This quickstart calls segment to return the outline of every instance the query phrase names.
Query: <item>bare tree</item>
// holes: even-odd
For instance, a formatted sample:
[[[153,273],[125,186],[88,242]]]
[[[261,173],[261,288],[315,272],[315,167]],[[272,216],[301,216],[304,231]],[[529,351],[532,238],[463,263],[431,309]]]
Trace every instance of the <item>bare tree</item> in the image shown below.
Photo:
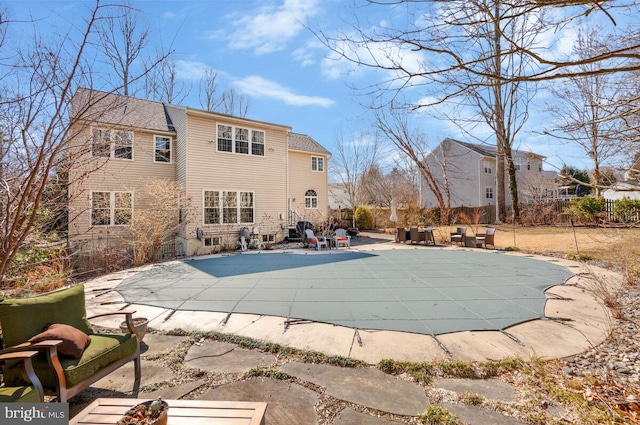
[[[236,92],[234,88],[229,88],[223,92],[221,97],[222,105],[222,112],[226,114],[231,115],[242,117],[246,117],[248,113],[250,106],[250,99],[242,94]]]
[[[418,134],[410,127],[407,116],[400,110],[393,110],[385,111],[381,109],[376,112],[376,125],[380,132],[398,148],[402,154],[406,155],[418,169],[429,190],[433,193],[437,200],[440,210],[440,217],[441,223],[449,224],[451,205],[451,195],[449,189],[446,164],[442,164],[441,174],[444,179],[439,179],[425,160],[430,150],[423,135]]]
[[[179,183],[161,179],[148,180],[140,194],[140,201],[145,207],[135,209],[132,215],[131,223],[128,227],[129,237],[126,242],[132,247],[134,264],[139,265],[149,262],[153,262],[165,243],[175,237],[182,228],[190,219],[194,212],[190,200],[184,197],[184,189]]]
[[[207,111],[215,111],[219,109],[221,105],[221,100],[217,95],[218,88],[217,79],[217,73],[211,69],[206,69],[199,85],[199,94],[200,106]]]
[[[578,65],[585,63],[600,63],[599,73],[612,73],[640,68],[639,44],[632,32],[619,31],[607,52],[594,52],[587,58],[562,58],[546,52],[542,41],[554,31],[579,19],[603,13],[615,24],[614,15],[628,9],[618,8],[618,2],[551,2],[556,8],[551,8],[548,2],[512,2],[493,0],[448,1],[400,0],[379,1],[369,0],[369,7],[395,7],[402,3],[408,17],[399,24],[381,26],[356,20],[351,32],[331,36],[318,29],[315,33],[338,57],[352,62],[358,66],[384,71],[382,79],[376,84],[362,88],[364,93],[375,97],[377,107],[387,102],[397,105],[404,103],[407,108],[424,109],[444,105],[455,111],[448,116],[458,117],[457,122],[470,134],[478,134],[480,119],[492,130],[498,152],[497,165],[498,216],[500,220],[506,218],[504,177],[508,177],[514,221],[518,216],[518,195],[512,151],[516,135],[528,116],[526,108],[530,91],[526,84],[558,79],[573,75],[588,75],[591,71],[579,70]],[[465,107],[471,107],[478,114],[470,119]],[[622,1],[627,8],[637,8],[636,2]]]
[[[130,87],[135,62],[139,60],[141,55],[149,41],[150,31],[148,27],[144,22],[140,14],[133,6],[130,0],[123,0],[119,15],[106,17],[97,23],[97,31],[100,37],[102,52],[122,83],[122,94],[127,96],[133,94]]]
[[[58,38],[50,37],[45,41],[35,36],[32,44],[17,51],[1,52],[6,56],[0,64],[3,88],[0,100],[0,128],[8,144],[3,143],[2,156],[0,160],[4,165],[0,182],[0,275],[3,283],[7,280],[7,273],[14,258],[25,246],[34,241],[33,230],[42,216],[47,192],[73,163],[74,158],[68,149],[70,142],[78,137],[78,123],[84,120],[92,120],[86,116],[95,104],[106,97],[109,93],[101,92],[89,97],[74,110],[70,110],[71,100],[80,87],[90,87],[96,75],[94,69],[95,47],[100,45],[96,31],[96,24],[101,19],[121,15],[121,10],[112,6],[103,6],[97,1],[91,6],[87,6],[85,24],[77,33],[70,32]],[[14,32],[22,32],[21,23],[16,27],[5,27],[8,37]],[[123,89],[123,82],[116,82],[111,92],[116,93]],[[129,82],[136,81],[145,74],[130,75]],[[91,139],[84,142],[82,149],[91,150]],[[66,207],[58,203],[57,208]]]
[[[594,167],[591,184],[597,196],[602,188],[606,186],[606,180],[602,167],[607,164],[609,165],[625,151],[626,145],[619,140],[620,128],[623,127],[621,110],[627,110],[622,101],[624,94],[622,81],[613,75],[596,73],[599,64],[586,64],[579,67],[592,70],[592,75],[569,77],[564,85],[553,85],[550,89],[555,98],[554,103],[547,106],[555,120],[554,127],[546,132],[560,139],[579,146],[591,160]],[[608,49],[598,28],[588,31],[579,33],[574,49],[576,57],[585,57],[596,51]]]
[[[380,143],[376,137],[369,134],[361,133],[346,141],[342,134],[336,143],[336,152],[331,163],[334,175],[342,185],[347,195],[350,204],[354,211],[358,206],[362,204],[365,193],[362,184],[364,175],[378,162],[380,151]],[[355,213],[352,224],[355,228]]]
[[[152,69],[148,74],[145,80],[145,87],[146,97],[160,102],[172,104],[180,104],[189,96],[190,88],[185,83],[178,80],[176,62],[167,56],[161,63],[161,65]]]
[[[200,82],[199,87],[199,92],[200,104],[202,108],[208,111],[217,112],[242,117],[246,117],[249,111],[251,102],[250,98],[238,93],[232,88],[226,89],[218,96],[217,72],[207,68]]]

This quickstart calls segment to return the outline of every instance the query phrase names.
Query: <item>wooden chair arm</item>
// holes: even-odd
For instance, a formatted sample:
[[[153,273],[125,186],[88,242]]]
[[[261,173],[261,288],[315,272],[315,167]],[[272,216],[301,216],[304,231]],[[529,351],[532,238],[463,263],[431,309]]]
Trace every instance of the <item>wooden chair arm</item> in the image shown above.
[[[135,327],[133,321],[133,315],[137,310],[120,310],[118,311],[108,312],[95,315],[87,318],[89,320],[94,318],[107,316],[121,314],[125,314],[125,322],[127,325],[127,330],[131,333],[137,336],[140,341],[140,336],[137,329]]]
[[[47,356],[47,360],[57,377],[58,383],[64,388],[66,388],[66,380],[63,369],[58,356],[57,347],[64,341],[52,339],[33,343],[27,342],[13,346],[0,350],[0,355],[13,353],[26,352],[32,352],[43,353]],[[39,392],[41,400],[44,400],[43,389],[42,385],[36,375],[31,362],[31,357],[24,359],[25,371],[28,377]]]
[[[40,353],[37,351],[11,351],[0,354],[0,361],[30,359]]]
[[[43,402],[44,400],[44,390],[42,385],[33,368],[32,360],[30,359],[40,353],[37,351],[13,351],[11,352],[7,352],[3,354],[0,354],[0,361],[19,360],[23,362],[24,366],[25,372],[32,385],[35,387],[38,392],[40,401]]]

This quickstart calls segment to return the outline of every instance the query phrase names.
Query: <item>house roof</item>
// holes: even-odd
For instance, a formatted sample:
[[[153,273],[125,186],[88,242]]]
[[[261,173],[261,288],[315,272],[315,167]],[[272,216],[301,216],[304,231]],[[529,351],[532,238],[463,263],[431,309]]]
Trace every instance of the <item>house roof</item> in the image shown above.
[[[449,138],[444,140],[446,141],[453,142],[461,145],[481,155],[491,157],[496,157],[497,153],[497,149],[493,146],[487,145],[482,145],[469,143]]]
[[[331,155],[331,153],[316,141],[308,135],[290,132],[288,136],[288,147],[290,150],[294,150],[317,153],[327,155]]]
[[[117,94],[83,88],[79,88],[72,99],[70,116],[93,122],[104,123],[126,127],[161,131],[166,132],[176,132],[165,110],[164,105],[160,102],[151,101]]]
[[[481,155],[494,158],[497,156],[497,147],[485,144],[474,144],[460,141],[454,139],[448,138],[444,140],[447,141],[457,143]],[[514,150],[514,153],[524,154],[527,155],[531,155],[542,159],[546,157],[532,152],[526,151]]]

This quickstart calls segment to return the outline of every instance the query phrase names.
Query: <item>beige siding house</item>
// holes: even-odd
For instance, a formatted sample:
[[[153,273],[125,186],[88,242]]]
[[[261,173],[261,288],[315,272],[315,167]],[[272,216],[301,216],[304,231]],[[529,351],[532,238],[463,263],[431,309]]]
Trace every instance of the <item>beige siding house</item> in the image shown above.
[[[88,90],[79,90],[73,100],[72,115],[77,118],[70,141],[70,212],[69,235],[71,244],[89,249],[126,243],[127,225],[136,209],[149,207],[137,195],[151,178],[178,182],[191,206],[191,214],[174,242],[177,254],[198,255],[235,247],[241,227],[247,227],[256,238],[265,243],[282,242],[297,217],[319,224],[328,218],[328,182],[327,169],[330,153],[310,137],[292,132],[289,126],[237,117],[190,108]]]
[[[450,192],[451,207],[465,206],[470,207],[496,205],[496,149],[488,145],[480,145],[463,142],[448,138],[440,143],[424,160],[444,194],[447,184]],[[514,162],[516,169],[516,177],[522,200],[526,201],[529,196],[524,188],[543,178],[542,164],[545,157],[531,152],[513,151]],[[424,180],[421,180],[421,191],[422,205],[426,207],[438,207],[437,199]],[[509,191],[506,190],[506,201],[509,206],[511,202]]]

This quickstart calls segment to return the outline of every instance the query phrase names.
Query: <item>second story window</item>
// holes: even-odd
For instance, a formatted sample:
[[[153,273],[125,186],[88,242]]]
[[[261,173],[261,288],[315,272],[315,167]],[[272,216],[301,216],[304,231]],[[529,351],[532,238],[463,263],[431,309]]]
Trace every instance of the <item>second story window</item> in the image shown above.
[[[486,174],[490,174],[492,173],[491,162],[489,161],[483,161],[484,173]]]
[[[249,154],[249,130],[242,128],[235,128],[235,152],[242,154]]]
[[[171,163],[171,138],[163,136],[155,136],[155,151],[154,162]]]
[[[261,156],[265,156],[265,132],[251,129],[218,124],[217,127],[217,150],[220,152],[227,152],[246,155]]]
[[[316,157],[314,156],[310,159],[312,160],[311,165],[312,172],[313,171],[323,172],[324,170],[324,158],[322,157]]]
[[[92,133],[92,156],[98,157],[132,160],[133,158],[133,133],[126,131],[98,129],[94,129]]]
[[[252,130],[252,155],[265,156],[265,151],[264,147],[265,145],[265,132],[261,131]]]

